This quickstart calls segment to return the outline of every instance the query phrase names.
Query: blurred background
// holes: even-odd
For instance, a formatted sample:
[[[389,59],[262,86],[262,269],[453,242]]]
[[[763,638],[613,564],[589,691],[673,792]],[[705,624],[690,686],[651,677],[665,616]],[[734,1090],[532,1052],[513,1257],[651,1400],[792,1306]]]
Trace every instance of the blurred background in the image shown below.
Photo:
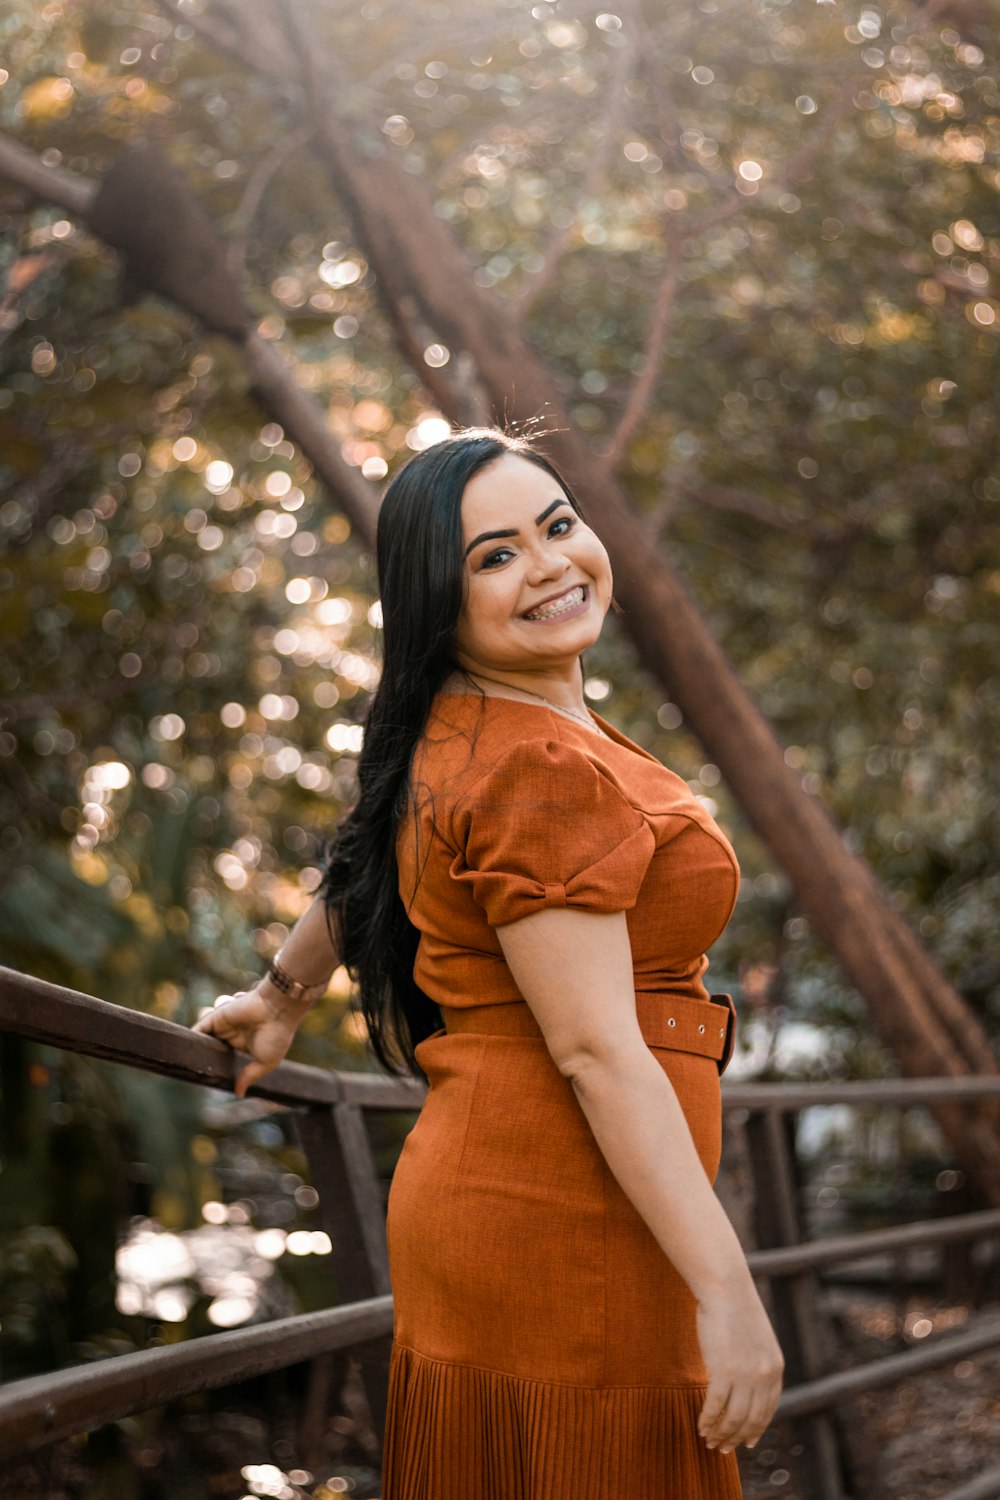
[[[1000,32],[989,0],[863,4],[852,0],[689,0],[601,9],[582,0],[365,0],[360,4],[273,0],[53,0],[6,8],[0,23],[0,953],[5,965],[186,1026],[215,998],[257,978],[319,886],[319,851],[353,797],[361,721],[379,670],[379,610],[369,546],[381,485],[400,463],[465,420],[504,418],[469,357],[430,323],[392,249],[420,260],[422,231],[391,183],[405,179],[456,248],[456,301],[483,293],[519,328],[549,374],[552,396],[656,533],[808,791],[829,809],[993,1042],[1000,1036],[997,732],[1000,728],[1000,462],[996,383],[1000,309]],[[5,1380],[336,1302],[304,1156],[281,1111],[6,1036],[1,1039],[0,1307]],[[898,1063],[713,762],[613,615],[587,661],[589,702],[688,781],[738,848],[745,880],[733,921],[712,955],[711,988],[732,990],[743,1018],[731,1078],[893,1077]],[[371,1444],[345,1363],[336,1414],[316,1410],[302,1465],[300,1372],[132,1419],[67,1446],[10,1494],[117,1496],[376,1493]],[[814,1202],[836,1228],[912,1215],[965,1180],[929,1122],[814,1110],[799,1145],[817,1163]],[[301,1024],[292,1057],[326,1068],[372,1068],[344,971]],[[996,1395],[949,1429],[949,1441],[1000,1436]],[[375,1154],[386,1182],[409,1118],[378,1121]],[[764,1494],[789,1481],[757,1454]],[[907,1292],[884,1336],[907,1339]]]

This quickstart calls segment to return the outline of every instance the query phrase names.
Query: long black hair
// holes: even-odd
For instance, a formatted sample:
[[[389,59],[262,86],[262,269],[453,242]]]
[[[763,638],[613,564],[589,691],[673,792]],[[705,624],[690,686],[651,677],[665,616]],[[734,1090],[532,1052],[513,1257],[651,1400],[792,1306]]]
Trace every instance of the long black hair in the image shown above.
[[[419,937],[399,895],[395,842],[398,820],[407,808],[410,763],[434,698],[456,666],[452,636],[465,597],[461,497],[472,475],[511,452],[545,469],[557,481],[575,510],[581,509],[556,467],[524,436],[488,426],[463,429],[408,459],[391,478],[383,497],[377,525],[376,556],[382,615],[383,664],[380,682],[367,711],[358,769],[358,797],[323,852],[321,891],[332,943],[356,983],[373,1053],[389,1073],[422,1075],[413,1049],[443,1024],[438,1006],[414,983],[413,970]]]

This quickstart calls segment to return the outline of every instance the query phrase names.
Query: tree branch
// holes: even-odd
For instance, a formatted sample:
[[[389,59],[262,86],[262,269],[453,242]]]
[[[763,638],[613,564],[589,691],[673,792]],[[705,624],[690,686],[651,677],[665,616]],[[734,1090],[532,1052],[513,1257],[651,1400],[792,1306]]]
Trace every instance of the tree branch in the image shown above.
[[[271,47],[254,47],[249,39],[254,30],[245,14],[240,25],[227,21],[221,24],[205,16],[182,11],[174,0],[153,0],[158,8],[175,23],[189,27],[204,41],[221,53],[234,59],[253,71],[266,75],[283,82],[287,79],[289,71],[284,58]]]
[[[813,130],[808,142],[781,165],[772,176],[772,183],[776,186],[784,185],[793,186],[806,176],[812,163],[828,143],[853,106],[853,100],[858,84],[853,78],[831,103],[825,120]],[[721,203],[685,227],[685,235],[694,236],[741,213],[753,202],[753,196],[747,197],[732,188]]]
[[[240,349],[256,392],[308,460],[368,544],[373,540],[377,509],[374,488],[344,460],[319,404],[297,384],[292,369],[257,335],[239,289],[225,262],[225,248],[184,179],[149,146],[128,147],[111,167],[100,185],[69,173],[47,168],[26,149],[0,136],[0,177],[6,176],[45,200],[50,186],[62,206],[77,205],[75,210],[91,230],[125,257],[135,283],[163,294],[204,325],[228,337]],[[137,194],[146,193],[159,218],[136,214]]]
[[[78,217],[86,219],[90,212],[97,189],[96,184],[64,169],[46,166],[39,157],[8,137],[0,137],[0,176],[25,189],[34,197],[59,206]]]
[[[258,162],[250,174],[239,204],[231,220],[227,256],[228,268],[236,280],[241,281],[245,278],[247,249],[250,228],[269,185],[274,176],[295,152],[307,145],[313,133],[311,125],[303,125],[300,129],[276,144],[269,153]]]
[[[542,266],[526,283],[520,294],[510,302],[518,318],[523,320],[532,306],[553,279],[566,254],[585,204],[594,196],[607,168],[616,133],[625,111],[625,85],[632,72],[637,50],[632,30],[626,32],[627,44],[619,48],[607,93],[604,115],[598,123],[596,148],[591,154],[588,166],[578,188],[570,221],[552,235],[545,249]]]
[[[339,444],[330,432],[323,409],[315,399],[298,385],[292,367],[274,346],[251,331],[242,343],[242,352],[256,392],[262,404],[279,422],[287,434],[308,459],[333,498],[359,531],[370,547],[374,542],[377,512],[376,491],[357,469],[347,464],[341,454]]]
[[[429,367],[425,358],[425,349],[439,337],[420,317],[418,304],[412,295],[389,296],[382,277],[383,307],[395,330],[400,349],[441,411],[457,411],[463,424],[474,425],[489,422],[491,414],[488,399],[476,375],[474,362],[465,350],[449,350],[456,358],[450,374],[445,367]],[[335,193],[343,189],[343,181],[336,173],[344,150],[334,113],[327,100],[334,87],[345,87],[331,59],[325,57],[310,20],[291,0],[277,0],[291,46],[296,50],[303,79],[311,130],[324,149],[322,160]]]
[[[682,241],[677,240],[669,247],[666,266],[658,288],[641,368],[632,386],[624,410],[613,437],[607,460],[612,469],[619,468],[635,433],[644,418],[655,393],[683,261]]]
[[[670,483],[675,491],[711,508],[748,517],[772,528],[816,542],[828,543],[842,540],[844,533],[840,529],[817,525],[807,519],[794,516],[751,493],[703,481],[696,476],[672,476]]]

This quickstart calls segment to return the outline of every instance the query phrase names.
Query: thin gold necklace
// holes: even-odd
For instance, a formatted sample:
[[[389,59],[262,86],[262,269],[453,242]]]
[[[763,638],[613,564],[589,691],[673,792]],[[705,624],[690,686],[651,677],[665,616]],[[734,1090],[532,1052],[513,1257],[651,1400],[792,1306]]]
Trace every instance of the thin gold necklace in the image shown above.
[[[521,692],[539,700],[555,711],[562,713],[575,719],[603,737],[610,738],[590,716],[585,716],[576,711],[554,703],[546,697],[531,690],[512,685],[478,672],[469,674],[479,679],[499,685],[516,692]]]

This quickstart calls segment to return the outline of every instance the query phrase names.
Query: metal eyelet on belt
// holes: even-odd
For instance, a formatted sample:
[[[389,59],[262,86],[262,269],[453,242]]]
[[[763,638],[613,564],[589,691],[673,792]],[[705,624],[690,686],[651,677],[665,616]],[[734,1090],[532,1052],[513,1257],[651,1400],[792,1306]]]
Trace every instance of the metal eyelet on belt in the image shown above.
[[[725,1034],[725,1028],[720,1028],[719,1033],[720,1037],[724,1036]]]
[[[669,1017],[667,1023],[670,1027],[674,1027],[676,1024],[675,1018]]]
[[[705,1029],[704,1024],[700,1024],[698,1028],[699,1033],[704,1033]]]

